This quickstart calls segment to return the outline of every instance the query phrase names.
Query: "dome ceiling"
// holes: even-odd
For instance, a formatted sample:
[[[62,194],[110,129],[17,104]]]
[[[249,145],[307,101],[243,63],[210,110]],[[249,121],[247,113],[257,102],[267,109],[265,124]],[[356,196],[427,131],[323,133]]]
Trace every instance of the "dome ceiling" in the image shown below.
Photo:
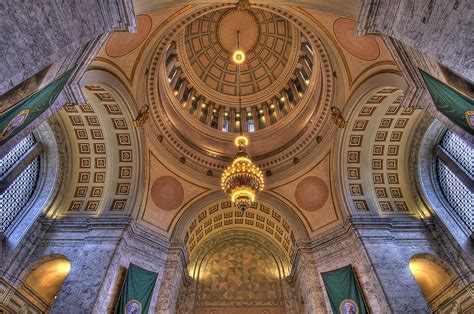
[[[248,10],[240,10],[233,5],[217,5],[199,9],[179,26],[175,25],[176,33],[170,30],[155,51],[147,84],[151,111],[156,127],[156,138],[170,154],[177,157],[181,163],[203,174],[212,181],[227,166],[235,152],[234,140],[236,133],[243,132],[250,140],[249,153],[268,176],[276,175],[308,156],[321,141],[329,126],[325,123],[334,94],[333,70],[328,58],[326,49],[312,29],[296,24],[288,13],[269,6],[252,5]],[[241,49],[246,52],[246,61],[241,65],[243,86],[242,112],[238,108],[236,65],[232,61],[232,54],[237,44],[237,29],[241,32]],[[269,141],[276,137],[279,141]]]
[[[217,103],[228,105],[237,105],[237,67],[232,61],[232,53],[237,50],[237,31],[240,31],[240,47],[246,54],[246,60],[241,66],[241,77],[243,104],[249,104],[271,98],[285,85],[295,69],[298,60],[300,35],[296,28],[284,18],[272,12],[256,8],[245,10],[231,8],[210,12],[193,21],[180,33],[177,47],[179,60],[185,75],[194,87],[208,99]]]

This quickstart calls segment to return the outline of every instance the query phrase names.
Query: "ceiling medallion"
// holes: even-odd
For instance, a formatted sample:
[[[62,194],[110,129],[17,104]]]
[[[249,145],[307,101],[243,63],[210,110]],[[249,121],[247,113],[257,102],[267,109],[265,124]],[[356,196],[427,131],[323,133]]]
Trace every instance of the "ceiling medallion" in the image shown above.
[[[238,150],[231,165],[223,172],[221,186],[225,193],[230,197],[233,204],[243,212],[254,202],[258,192],[262,191],[264,186],[264,180],[262,171],[253,163],[249,155],[246,151],[246,147],[248,144],[248,139],[242,135],[242,124],[240,120],[238,124],[239,126],[240,135],[235,139],[235,143],[238,148]],[[239,50],[240,46],[240,32],[238,30],[237,35],[238,49],[236,53],[241,54],[241,59],[233,60],[237,65],[237,74],[239,97],[239,120],[242,119],[241,100],[240,68],[240,64],[245,60],[245,56],[243,52]]]

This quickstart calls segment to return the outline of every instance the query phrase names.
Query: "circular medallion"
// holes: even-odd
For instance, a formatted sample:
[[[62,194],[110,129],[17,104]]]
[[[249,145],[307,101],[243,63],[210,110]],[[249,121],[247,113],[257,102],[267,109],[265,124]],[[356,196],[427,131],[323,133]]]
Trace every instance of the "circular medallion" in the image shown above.
[[[217,37],[220,44],[227,52],[232,53],[237,50],[239,46],[241,51],[247,52],[251,51],[254,47],[258,40],[259,32],[258,24],[256,19],[250,11],[233,9],[228,11],[222,16],[217,25]],[[238,46],[237,32],[239,30],[240,38],[240,45]]]
[[[295,194],[296,201],[299,206],[303,209],[307,211],[315,211],[321,208],[326,202],[329,196],[329,189],[325,181],[319,177],[315,176],[311,176],[304,179],[299,182],[296,187]]]
[[[339,306],[339,308],[340,314],[357,314],[359,313],[359,309],[357,304],[354,300],[350,299],[345,299],[343,300],[342,300]]]
[[[30,111],[29,109],[25,109],[20,112],[13,118],[12,118],[0,133],[0,140],[3,140],[7,138],[12,132],[23,124],[26,120]]]
[[[125,309],[124,309],[126,314],[141,314],[142,312],[142,306],[140,302],[138,300],[132,299],[125,305]]]
[[[180,206],[183,201],[184,197],[184,190],[181,184],[178,180],[173,177],[169,176],[162,176],[155,180],[151,188],[151,195],[152,199],[156,206],[164,210],[169,211],[176,209]]]
[[[373,37],[365,36],[358,36],[356,32],[357,22],[351,19],[347,18],[338,18],[334,23],[333,27],[335,35],[338,41],[342,46],[346,50],[351,54],[356,57],[360,59],[368,61],[372,61],[378,58],[380,54],[380,50],[377,41]]]

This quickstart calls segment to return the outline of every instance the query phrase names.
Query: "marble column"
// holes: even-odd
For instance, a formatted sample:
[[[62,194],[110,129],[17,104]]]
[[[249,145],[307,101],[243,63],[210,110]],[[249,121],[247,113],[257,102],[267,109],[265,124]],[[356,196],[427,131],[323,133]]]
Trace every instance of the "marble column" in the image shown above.
[[[299,289],[304,301],[304,306],[307,313],[325,313],[327,312],[322,291],[322,287],[312,250],[309,243],[297,242],[297,249],[290,278],[290,282],[294,284],[295,289]]]
[[[184,286],[185,274],[187,262],[186,260],[184,244],[172,244],[168,254],[168,257],[164,267],[157,303],[155,309],[155,313],[159,313],[163,314],[174,313],[176,309],[176,306],[181,287]]]

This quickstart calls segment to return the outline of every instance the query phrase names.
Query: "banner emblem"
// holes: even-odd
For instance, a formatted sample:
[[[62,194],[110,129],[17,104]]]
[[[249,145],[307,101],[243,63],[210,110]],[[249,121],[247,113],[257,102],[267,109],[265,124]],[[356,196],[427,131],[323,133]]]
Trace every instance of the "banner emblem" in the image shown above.
[[[0,133],[0,140],[2,140],[6,138],[17,128],[23,124],[28,116],[30,110],[29,109],[25,109],[20,112],[14,117],[10,120],[3,130]]]
[[[474,110],[470,110],[465,112],[465,116],[467,124],[471,129],[474,129]]]
[[[342,300],[339,307],[340,313],[341,314],[359,314],[359,309],[357,304],[354,300],[350,299],[346,299]]]
[[[142,312],[142,307],[140,302],[136,300],[132,299],[125,305],[125,313],[128,314],[141,314]]]

